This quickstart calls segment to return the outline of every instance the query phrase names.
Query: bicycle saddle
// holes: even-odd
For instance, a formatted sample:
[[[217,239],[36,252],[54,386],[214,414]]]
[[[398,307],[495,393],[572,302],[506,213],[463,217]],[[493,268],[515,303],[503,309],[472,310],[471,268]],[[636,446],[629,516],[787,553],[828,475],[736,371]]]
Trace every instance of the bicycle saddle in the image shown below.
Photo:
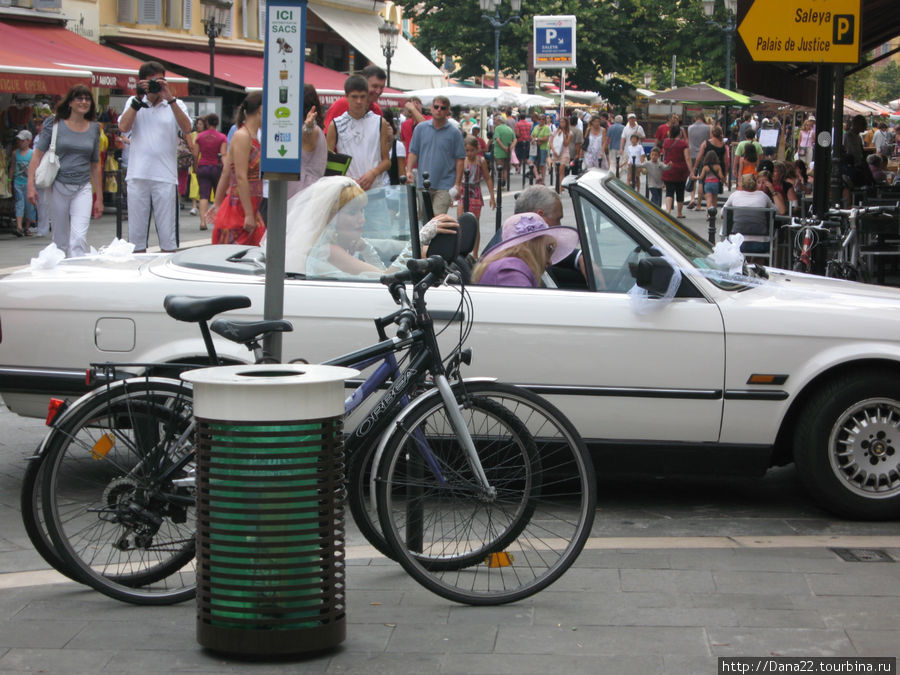
[[[221,318],[214,321],[210,324],[210,331],[237,343],[246,343],[266,334],[276,332],[291,332],[294,328],[288,320],[264,320],[260,321],[248,320],[233,320]]]
[[[167,295],[164,300],[164,307],[169,316],[179,321],[192,322],[208,321],[217,314],[234,309],[251,307],[251,300],[245,296],[221,296],[205,297],[178,295]]]

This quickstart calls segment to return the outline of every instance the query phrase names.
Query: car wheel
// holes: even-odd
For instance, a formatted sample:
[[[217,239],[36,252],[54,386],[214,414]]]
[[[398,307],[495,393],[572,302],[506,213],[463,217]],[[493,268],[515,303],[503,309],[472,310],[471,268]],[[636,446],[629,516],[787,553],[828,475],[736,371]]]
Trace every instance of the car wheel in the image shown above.
[[[801,481],[822,507],[847,518],[873,520],[891,519],[900,516],[900,383],[891,375],[872,372],[835,379],[827,385],[808,402],[795,430],[794,455]]]

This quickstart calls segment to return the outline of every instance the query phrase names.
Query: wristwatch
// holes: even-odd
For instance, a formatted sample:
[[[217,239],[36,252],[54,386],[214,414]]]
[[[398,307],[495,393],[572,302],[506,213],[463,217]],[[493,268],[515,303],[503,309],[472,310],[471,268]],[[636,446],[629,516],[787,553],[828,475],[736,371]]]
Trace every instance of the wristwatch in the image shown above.
[[[167,100],[166,102],[170,105],[174,104],[174,102],[178,100],[177,97],[173,96],[172,98]]]

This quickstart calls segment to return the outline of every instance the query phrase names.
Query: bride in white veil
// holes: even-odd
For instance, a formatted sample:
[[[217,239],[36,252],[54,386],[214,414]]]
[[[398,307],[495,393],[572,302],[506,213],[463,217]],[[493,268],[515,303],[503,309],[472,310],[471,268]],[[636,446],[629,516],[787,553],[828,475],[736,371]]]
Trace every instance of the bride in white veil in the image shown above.
[[[287,205],[285,247],[285,272],[307,276],[359,275],[383,272],[387,260],[382,261],[369,241],[357,235],[354,239],[352,249],[342,250],[336,234],[336,216],[340,213],[351,213],[365,207],[367,194],[354,179],[344,176],[327,176],[320,179],[289,199]],[[440,214],[420,230],[420,241],[424,248],[438,232],[455,232],[458,226],[450,215]],[[405,246],[399,239],[392,242],[394,246],[401,245],[402,250],[392,256],[389,268],[402,268],[412,253],[408,240]],[[263,240],[261,246],[266,247],[267,241]],[[349,215],[350,220],[360,216]],[[352,201],[360,206],[349,205]]]
[[[289,273],[306,274],[307,257],[316,244],[326,227],[338,211],[348,202],[362,193],[361,189],[353,179],[345,176],[329,176],[322,178],[289,199],[287,205],[285,251],[285,271]]]

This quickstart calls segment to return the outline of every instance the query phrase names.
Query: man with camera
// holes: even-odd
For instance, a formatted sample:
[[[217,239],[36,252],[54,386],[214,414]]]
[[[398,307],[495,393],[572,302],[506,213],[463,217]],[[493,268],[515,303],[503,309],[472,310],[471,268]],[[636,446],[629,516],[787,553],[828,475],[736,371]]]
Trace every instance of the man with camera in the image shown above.
[[[177,248],[176,236],[177,188],[177,148],[179,130],[186,139],[190,138],[191,120],[186,107],[171,91],[165,77],[165,67],[157,62],[151,61],[143,64],[139,70],[136,94],[127,101],[125,111],[119,116],[119,128],[124,133],[130,132],[131,141],[127,174],[128,238],[135,246],[135,252],[146,251],[149,232],[151,210],[154,218],[161,251],[172,252]]]

